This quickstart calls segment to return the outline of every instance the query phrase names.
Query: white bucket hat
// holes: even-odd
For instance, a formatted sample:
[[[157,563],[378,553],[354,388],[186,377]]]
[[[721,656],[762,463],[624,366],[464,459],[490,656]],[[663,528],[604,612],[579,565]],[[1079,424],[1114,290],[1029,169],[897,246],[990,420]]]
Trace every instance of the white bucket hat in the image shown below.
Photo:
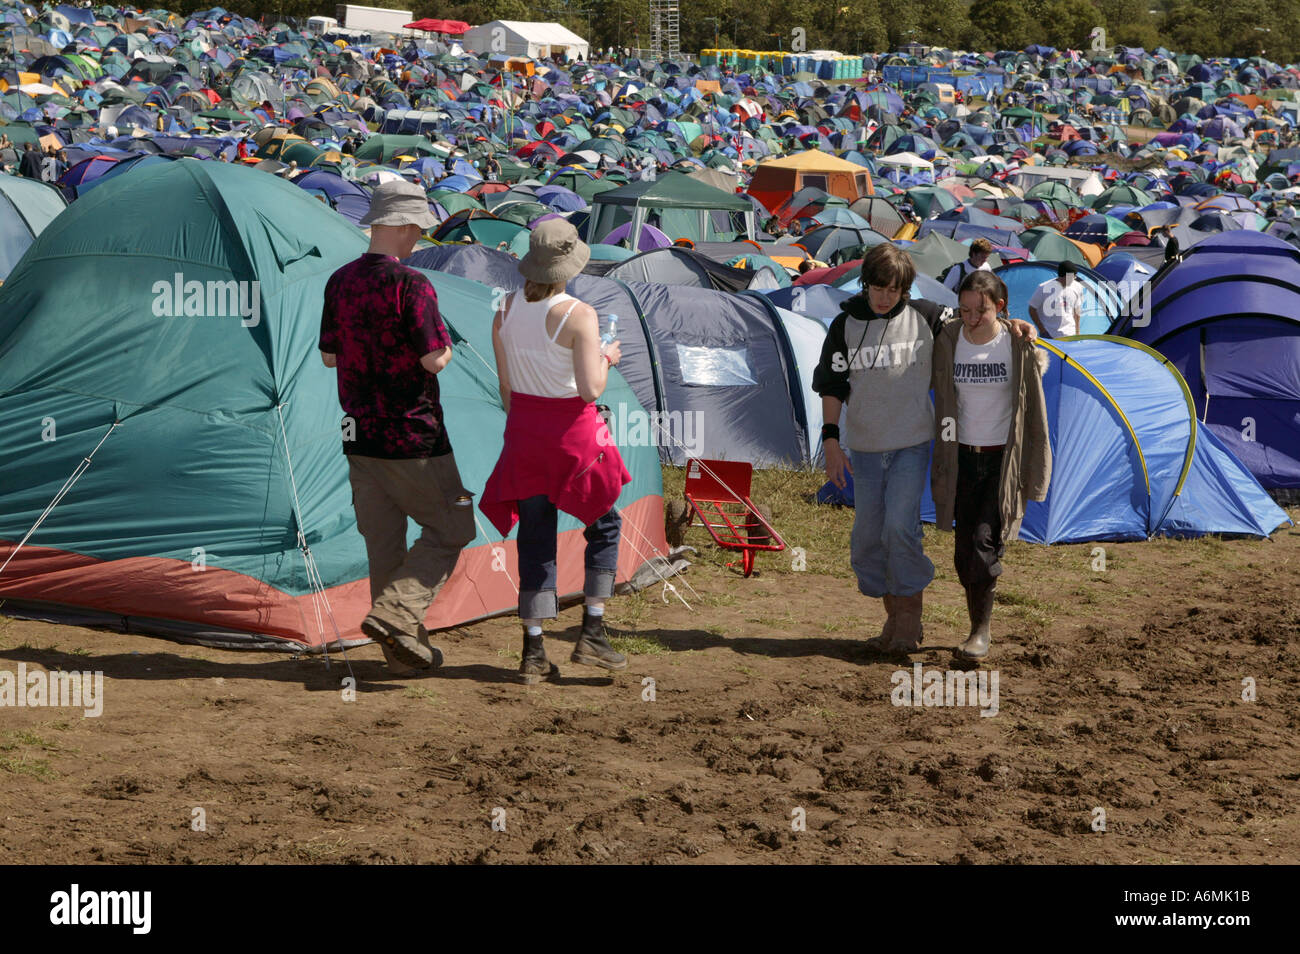
[[[400,226],[414,224],[423,229],[433,228],[437,223],[437,219],[429,209],[428,200],[424,190],[417,185],[404,179],[385,181],[373,193],[370,209],[360,222],[362,226],[380,225],[385,226]]]
[[[531,231],[529,251],[519,263],[519,270],[525,279],[541,284],[554,284],[567,281],[582,271],[590,257],[590,249],[579,237],[577,230],[568,220],[556,218],[543,221]]]

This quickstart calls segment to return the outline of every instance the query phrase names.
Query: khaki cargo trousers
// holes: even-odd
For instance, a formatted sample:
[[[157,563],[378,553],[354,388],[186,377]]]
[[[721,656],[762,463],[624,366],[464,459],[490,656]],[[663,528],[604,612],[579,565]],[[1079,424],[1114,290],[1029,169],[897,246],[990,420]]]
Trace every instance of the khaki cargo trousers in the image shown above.
[[[393,460],[353,455],[347,456],[357,524],[366,544],[370,574],[371,616],[414,637],[438,593],[455,568],[461,550],[475,538],[473,496],[463,487],[453,453],[435,457]],[[423,528],[419,537],[408,550],[407,541],[408,516]]]

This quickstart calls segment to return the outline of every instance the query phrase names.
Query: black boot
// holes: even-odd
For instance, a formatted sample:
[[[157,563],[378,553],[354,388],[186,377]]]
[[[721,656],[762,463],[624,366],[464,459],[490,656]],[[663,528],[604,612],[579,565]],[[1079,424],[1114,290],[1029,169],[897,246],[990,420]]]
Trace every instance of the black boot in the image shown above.
[[[571,657],[572,662],[584,665],[592,665],[611,670],[622,670],[627,668],[627,660],[625,656],[615,651],[609,644],[604,627],[604,616],[591,616],[584,607],[582,631]]]
[[[966,660],[977,660],[985,658],[989,653],[991,617],[994,601],[995,582],[982,588],[966,588],[966,597],[971,625],[971,631],[966,641],[954,651],[956,656]]]
[[[533,685],[543,680],[556,678],[559,674],[558,667],[549,661],[544,650],[543,635],[529,636],[525,627],[521,666],[519,670],[521,681],[526,685]]]

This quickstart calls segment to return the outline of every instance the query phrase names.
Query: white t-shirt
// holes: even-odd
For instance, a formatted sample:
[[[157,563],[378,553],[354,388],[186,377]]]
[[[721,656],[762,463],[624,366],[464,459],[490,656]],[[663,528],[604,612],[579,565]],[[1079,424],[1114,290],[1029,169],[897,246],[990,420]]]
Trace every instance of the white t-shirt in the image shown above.
[[[987,260],[978,268],[973,267],[968,258],[950,268],[944,281],[946,287],[955,292],[968,274],[975,271],[991,271],[992,267]]]
[[[977,446],[993,446],[1006,443],[1011,426],[1013,403],[1013,387],[1010,375],[1012,352],[1011,338],[1005,328],[1000,326],[997,336],[987,344],[977,345],[967,341],[964,328],[958,333],[954,359],[954,377],[957,401],[957,439],[959,443]]]
[[[1035,291],[1029,302],[1029,307],[1037,309],[1040,320],[1049,335],[1054,338],[1078,334],[1083,300],[1083,291],[1081,283],[1077,278],[1072,279],[1068,287],[1062,287],[1060,279],[1054,278],[1042,283]]]

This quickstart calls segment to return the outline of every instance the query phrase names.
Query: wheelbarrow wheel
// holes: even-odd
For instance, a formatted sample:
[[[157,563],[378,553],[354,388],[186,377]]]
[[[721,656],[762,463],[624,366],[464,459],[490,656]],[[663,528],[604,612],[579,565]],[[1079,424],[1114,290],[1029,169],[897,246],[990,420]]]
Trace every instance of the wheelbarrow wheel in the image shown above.
[[[665,506],[665,534],[667,542],[670,548],[676,548],[682,546],[684,542],[684,533],[690,519],[690,509],[686,501],[669,500]]]

